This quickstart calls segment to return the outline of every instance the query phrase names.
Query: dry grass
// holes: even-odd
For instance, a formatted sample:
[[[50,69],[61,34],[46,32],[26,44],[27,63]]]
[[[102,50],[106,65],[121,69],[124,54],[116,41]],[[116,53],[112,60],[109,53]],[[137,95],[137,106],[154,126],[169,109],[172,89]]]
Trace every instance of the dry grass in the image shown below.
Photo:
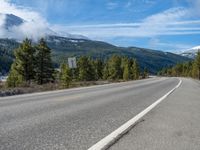
[[[82,81],[80,82],[76,81],[72,82],[68,88],[65,88],[60,85],[58,84],[60,83],[50,83],[42,85],[38,85],[33,83],[34,84],[28,85],[24,85],[20,87],[12,88],[10,88],[6,87],[5,82],[0,82],[0,97],[10,96],[15,95],[31,93],[42,92],[46,91],[50,91],[64,89],[80,87],[83,87],[95,85],[100,85],[107,84],[111,83],[124,82],[123,80],[110,81],[106,80],[101,80],[99,81]]]
[[[23,94],[32,93],[48,91],[58,90],[63,89],[68,89],[66,88],[64,88],[57,83],[50,83],[42,85],[40,85],[32,84],[28,86],[26,85],[21,86],[23,87],[10,88],[6,87],[5,83],[0,82],[0,97],[16,95]],[[110,81],[87,81],[83,82],[72,82],[70,86],[68,88],[83,87],[94,85],[100,85],[104,84],[113,83]]]

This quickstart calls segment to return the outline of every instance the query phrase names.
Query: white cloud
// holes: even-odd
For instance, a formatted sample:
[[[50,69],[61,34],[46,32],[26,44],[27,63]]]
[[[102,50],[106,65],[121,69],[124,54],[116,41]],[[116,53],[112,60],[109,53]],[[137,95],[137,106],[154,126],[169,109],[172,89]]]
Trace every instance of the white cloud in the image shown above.
[[[185,44],[174,42],[176,43],[169,43],[160,41],[160,39],[156,38],[152,38],[149,40],[148,47],[149,47],[153,49],[157,49],[158,47],[162,47],[163,49],[167,49],[169,52],[169,50],[173,52],[177,52],[177,53],[181,51],[186,50],[194,46],[192,45]]]
[[[38,21],[38,20],[45,23],[46,21],[40,14],[30,8],[25,7],[21,6],[17,6],[17,5],[11,3],[10,0],[1,0],[0,11],[0,13],[7,14],[13,14],[22,18],[28,21],[32,21],[33,20]]]
[[[3,37],[5,34],[5,32],[3,28],[5,19],[5,15],[0,15],[0,37]]]
[[[151,36],[159,34],[166,30],[168,27],[168,23],[172,23],[175,22],[180,21],[182,17],[185,17],[188,13],[188,11],[186,9],[182,8],[172,8],[160,13],[156,14],[149,17],[145,19],[144,19],[142,23],[138,29],[138,32],[141,32],[146,33],[146,34]]]
[[[199,30],[200,20],[185,20],[189,15],[190,17],[190,10],[183,8],[179,7],[181,8],[172,8],[157,14],[155,14],[146,18],[140,22],[134,23],[129,23],[107,24],[86,25],[72,26],[61,26],[57,25],[52,27],[54,30],[59,32],[64,31],[69,32],[73,34],[81,34],[89,37],[90,38],[94,38],[99,39],[105,37],[105,38],[112,37],[150,37],[164,35],[183,35],[196,34],[200,34],[200,28]]]
[[[1,28],[4,24],[5,19],[5,15],[0,15],[0,26]]]
[[[55,25],[51,25],[37,12],[30,8],[15,5],[10,2],[10,0],[0,0],[1,2],[0,9],[0,13],[9,14],[14,14],[28,21],[18,27],[13,27],[9,32],[2,30],[2,26],[4,22],[5,18],[0,15],[0,37],[8,37],[13,38],[11,37],[22,39],[25,37],[30,37],[36,39],[39,37],[45,36],[47,33],[52,32],[50,29],[51,28],[55,31],[64,35],[68,33],[74,34],[78,34],[86,36],[92,39],[98,39],[118,37],[155,37],[163,35],[179,35],[200,34],[199,24],[200,26],[200,20],[188,20],[194,12],[200,11],[200,0],[187,0],[191,3],[191,8],[182,8],[184,7],[172,8],[167,10],[150,16],[144,19],[139,22],[129,23],[105,24],[81,25],[71,26]],[[111,9],[117,8],[119,4],[114,2],[110,2],[106,5]],[[153,1],[146,0],[147,3],[151,3]],[[198,12],[194,15],[198,16]],[[199,8],[197,11],[197,6]]]
[[[1,0],[0,9],[0,14],[13,14],[25,20],[25,22],[21,25],[16,27],[16,26],[8,30],[4,30],[6,29],[2,27],[5,22],[5,15],[0,15],[0,37],[3,38],[16,38],[20,40],[24,39],[26,37],[33,38],[31,39],[36,40],[41,37],[46,35],[49,30],[49,25],[47,21],[37,12],[33,10],[30,8],[19,6],[16,5],[11,3],[10,0]]]

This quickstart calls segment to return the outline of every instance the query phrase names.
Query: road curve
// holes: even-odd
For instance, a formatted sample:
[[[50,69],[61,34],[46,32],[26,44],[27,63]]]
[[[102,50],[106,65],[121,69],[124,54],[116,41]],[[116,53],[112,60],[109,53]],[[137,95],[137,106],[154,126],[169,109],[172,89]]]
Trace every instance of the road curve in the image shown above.
[[[122,138],[109,149],[112,150],[128,150],[132,149],[137,150],[200,150],[200,89],[200,82],[195,80],[182,78],[183,84],[173,93],[169,96],[161,103],[144,117],[142,121],[129,131],[129,133]]]
[[[39,94],[28,94],[28,95],[0,98],[0,150],[34,150],[38,149],[43,150],[64,150],[68,149],[83,150],[87,149],[113,131],[143,110],[165,94],[177,85],[180,80],[177,78],[157,78],[113,84],[86,88],[82,88],[50,92]]]

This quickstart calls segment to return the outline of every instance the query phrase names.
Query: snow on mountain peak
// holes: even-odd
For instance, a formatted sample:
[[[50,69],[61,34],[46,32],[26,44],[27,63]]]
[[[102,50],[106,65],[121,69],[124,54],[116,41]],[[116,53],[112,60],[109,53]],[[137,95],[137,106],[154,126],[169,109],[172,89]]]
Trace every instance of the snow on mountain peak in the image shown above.
[[[198,51],[200,51],[200,46],[196,46],[192,48],[184,51],[179,55],[191,58],[195,58],[197,54]]]
[[[14,26],[18,26],[24,23],[24,20],[23,19],[12,14],[6,14],[5,17],[6,15],[5,20],[5,24],[4,25],[6,29],[10,29],[9,28]]]
[[[192,50],[200,50],[200,46],[196,46],[192,48],[190,49]]]
[[[65,35],[58,33],[57,33],[50,29],[49,25],[47,22],[34,20],[30,20],[28,21],[13,14],[1,14],[0,12],[0,38],[10,38],[18,40],[22,40],[27,37],[32,39],[33,40],[37,40],[42,37],[51,36],[62,36],[67,38],[82,39],[88,39],[88,38],[81,35],[65,34]]]

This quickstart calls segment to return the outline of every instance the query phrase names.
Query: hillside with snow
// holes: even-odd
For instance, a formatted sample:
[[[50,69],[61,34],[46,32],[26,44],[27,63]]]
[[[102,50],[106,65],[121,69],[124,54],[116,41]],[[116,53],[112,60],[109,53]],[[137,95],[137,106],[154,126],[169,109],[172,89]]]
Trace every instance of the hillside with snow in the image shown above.
[[[181,54],[180,52],[180,55],[183,56],[194,59],[196,56],[198,51],[200,51],[200,46],[195,46],[197,47],[194,47],[185,51],[184,50]]]

